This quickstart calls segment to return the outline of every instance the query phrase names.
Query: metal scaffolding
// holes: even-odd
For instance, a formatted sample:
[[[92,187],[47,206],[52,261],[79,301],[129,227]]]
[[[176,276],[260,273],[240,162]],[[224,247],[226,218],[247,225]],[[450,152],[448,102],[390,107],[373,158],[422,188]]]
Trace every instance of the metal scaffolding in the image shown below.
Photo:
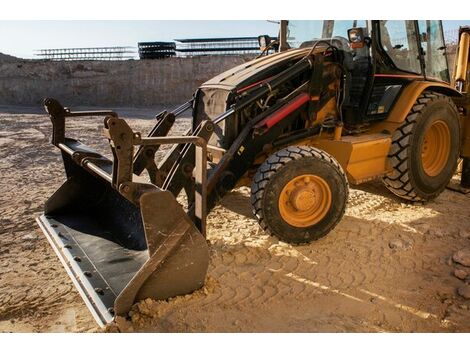
[[[258,37],[233,37],[231,38],[209,38],[187,39],[175,39],[176,43],[176,50],[177,56],[185,57],[189,56],[210,55],[239,55],[248,54],[256,55],[260,53],[260,50],[258,41]]]
[[[176,55],[176,46],[174,42],[139,42],[138,45],[139,59],[161,59],[171,57]]]
[[[186,57],[206,55],[256,55],[260,54],[260,50],[258,41],[258,37],[233,37],[229,38],[208,38],[186,39],[177,39],[172,42],[138,42],[138,55],[140,59],[161,59],[175,56],[182,57]],[[36,51],[35,55],[43,59],[58,61],[87,60],[124,60],[137,58],[135,48],[129,47],[116,46],[114,47],[73,48],[40,49]]]
[[[135,52],[132,47],[114,46],[116,47],[106,47],[84,48],[72,48],[50,49],[39,49],[35,55],[45,59],[56,61],[96,60],[120,60],[135,59]]]

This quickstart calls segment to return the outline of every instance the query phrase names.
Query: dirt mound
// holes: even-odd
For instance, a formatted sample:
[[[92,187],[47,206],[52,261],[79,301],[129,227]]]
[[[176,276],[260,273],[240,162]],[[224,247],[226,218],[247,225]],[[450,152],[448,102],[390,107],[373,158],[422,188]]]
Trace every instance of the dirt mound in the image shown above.
[[[0,52],[0,62],[5,63],[11,63],[21,61],[21,59],[14,56],[8,55],[9,54],[4,54]]]

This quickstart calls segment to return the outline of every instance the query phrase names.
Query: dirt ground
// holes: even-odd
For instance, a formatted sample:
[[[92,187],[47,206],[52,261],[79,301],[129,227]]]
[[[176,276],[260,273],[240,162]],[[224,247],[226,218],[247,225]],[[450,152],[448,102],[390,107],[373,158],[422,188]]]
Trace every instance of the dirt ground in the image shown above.
[[[334,231],[321,240],[305,246],[291,246],[280,242],[262,232],[250,212],[249,189],[244,188],[231,192],[208,217],[208,238],[211,244],[211,257],[206,287],[191,295],[158,302],[148,300],[135,304],[129,321],[122,319],[106,330],[173,332],[237,331],[280,332],[427,332],[470,331],[470,302],[456,292],[469,283],[455,277],[454,271],[461,268],[470,279],[470,269],[454,262],[451,257],[460,249],[470,248],[470,195],[464,195],[446,190],[436,201],[423,205],[406,204],[390,194],[379,181],[351,189],[346,215]],[[35,217],[41,213],[44,202],[64,180],[59,151],[50,145],[51,124],[48,117],[33,109],[19,114],[16,108],[0,106],[0,332],[100,331],[35,222]],[[97,118],[72,119],[68,127],[71,134],[79,135],[82,141],[108,153],[105,140],[101,136],[101,120]],[[135,129],[147,132],[155,121],[143,118],[157,112],[127,109],[122,111]],[[184,130],[190,120],[181,117],[176,130]]]

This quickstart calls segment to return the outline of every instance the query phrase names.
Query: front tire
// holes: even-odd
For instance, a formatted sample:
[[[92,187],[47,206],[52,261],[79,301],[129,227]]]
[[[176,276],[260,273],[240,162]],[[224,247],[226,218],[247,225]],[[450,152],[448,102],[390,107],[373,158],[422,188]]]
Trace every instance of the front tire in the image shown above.
[[[341,167],[335,159],[325,152],[315,148],[303,146],[292,146],[272,154],[260,167],[254,177],[251,192],[251,200],[254,213],[261,227],[270,234],[285,242],[296,244],[307,243],[325,236],[338,224],[344,214],[348,196],[348,183],[345,175]]]
[[[451,98],[444,95],[432,92],[425,92],[419,97],[403,123],[393,134],[389,160],[393,168],[392,172],[382,179],[388,189],[401,198],[412,201],[428,201],[437,197],[445,188],[451,179],[456,169],[459,155],[460,134],[459,113]]]

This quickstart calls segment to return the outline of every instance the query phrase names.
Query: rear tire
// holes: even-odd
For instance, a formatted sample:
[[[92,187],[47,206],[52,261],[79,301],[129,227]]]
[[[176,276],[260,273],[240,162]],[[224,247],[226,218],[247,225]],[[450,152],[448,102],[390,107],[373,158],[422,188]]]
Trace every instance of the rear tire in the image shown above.
[[[394,133],[392,139],[392,144],[389,155],[389,161],[393,168],[392,172],[382,179],[388,189],[401,198],[412,201],[428,201],[437,197],[445,188],[451,179],[456,169],[459,155],[460,134],[459,113],[451,98],[444,95],[432,92],[424,92],[419,97],[403,123]]]
[[[251,192],[251,200],[254,213],[261,227],[271,235],[278,237],[282,241],[294,244],[307,243],[325,236],[338,224],[344,214],[348,196],[348,183],[345,175],[341,167],[335,159],[325,152],[315,148],[303,146],[292,146],[272,154],[260,167],[254,177]]]

